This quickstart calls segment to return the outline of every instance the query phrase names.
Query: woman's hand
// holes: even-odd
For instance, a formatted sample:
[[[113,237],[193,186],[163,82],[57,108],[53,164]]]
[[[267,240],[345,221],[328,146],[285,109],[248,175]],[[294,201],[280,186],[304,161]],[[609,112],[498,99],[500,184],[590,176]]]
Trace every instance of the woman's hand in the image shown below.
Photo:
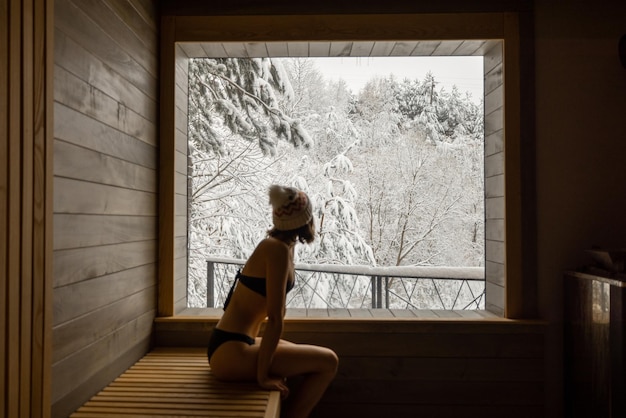
[[[278,378],[271,378],[267,378],[259,381],[259,385],[264,389],[269,390],[280,391],[281,399],[283,400],[287,398],[289,394],[289,390],[285,383],[284,379]]]

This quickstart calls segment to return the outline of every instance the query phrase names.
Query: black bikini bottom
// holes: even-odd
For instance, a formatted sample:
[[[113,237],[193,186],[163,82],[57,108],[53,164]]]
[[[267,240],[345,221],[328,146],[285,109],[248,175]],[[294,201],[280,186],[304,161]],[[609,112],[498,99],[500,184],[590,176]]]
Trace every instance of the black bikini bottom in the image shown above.
[[[217,328],[214,328],[211,334],[210,340],[209,340],[207,353],[209,361],[216,349],[224,343],[230,341],[238,341],[247,343],[249,345],[254,345],[255,339],[247,335],[239,333],[225,331]]]

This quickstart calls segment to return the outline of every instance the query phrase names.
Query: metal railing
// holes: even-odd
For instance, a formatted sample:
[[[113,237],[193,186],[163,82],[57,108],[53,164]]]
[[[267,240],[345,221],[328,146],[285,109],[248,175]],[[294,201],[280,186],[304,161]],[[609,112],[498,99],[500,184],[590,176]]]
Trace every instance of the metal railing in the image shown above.
[[[405,309],[484,309],[485,284],[483,267],[429,267],[415,266],[381,267],[306,264],[295,264],[296,284],[293,290],[288,294],[287,307],[292,308]],[[245,260],[221,258],[212,258],[207,260],[206,307],[221,307],[232,284],[237,270],[243,266]]]

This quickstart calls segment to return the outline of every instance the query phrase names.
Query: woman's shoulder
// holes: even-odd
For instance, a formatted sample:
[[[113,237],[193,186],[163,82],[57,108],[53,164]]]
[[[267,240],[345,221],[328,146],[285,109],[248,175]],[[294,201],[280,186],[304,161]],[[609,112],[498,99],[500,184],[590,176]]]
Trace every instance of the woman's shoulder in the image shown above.
[[[267,237],[258,244],[257,249],[263,251],[269,251],[273,253],[289,253],[289,246],[283,241],[273,237]]]
[[[257,277],[264,277],[268,263],[272,265],[282,265],[287,263],[290,257],[288,245],[282,241],[271,237],[268,237],[261,241],[256,247],[252,254],[248,259],[242,272],[245,274]]]

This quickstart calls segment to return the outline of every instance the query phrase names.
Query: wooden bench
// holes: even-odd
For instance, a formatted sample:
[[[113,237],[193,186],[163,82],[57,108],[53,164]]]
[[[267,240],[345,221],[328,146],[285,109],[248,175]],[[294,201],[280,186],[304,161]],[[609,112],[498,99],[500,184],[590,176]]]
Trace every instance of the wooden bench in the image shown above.
[[[138,417],[179,416],[226,417],[249,417],[278,418],[280,414],[280,397],[278,392],[262,390],[253,383],[227,383],[219,381],[211,374],[206,355],[206,348],[158,348],[150,352],[71,415],[71,418]]]

